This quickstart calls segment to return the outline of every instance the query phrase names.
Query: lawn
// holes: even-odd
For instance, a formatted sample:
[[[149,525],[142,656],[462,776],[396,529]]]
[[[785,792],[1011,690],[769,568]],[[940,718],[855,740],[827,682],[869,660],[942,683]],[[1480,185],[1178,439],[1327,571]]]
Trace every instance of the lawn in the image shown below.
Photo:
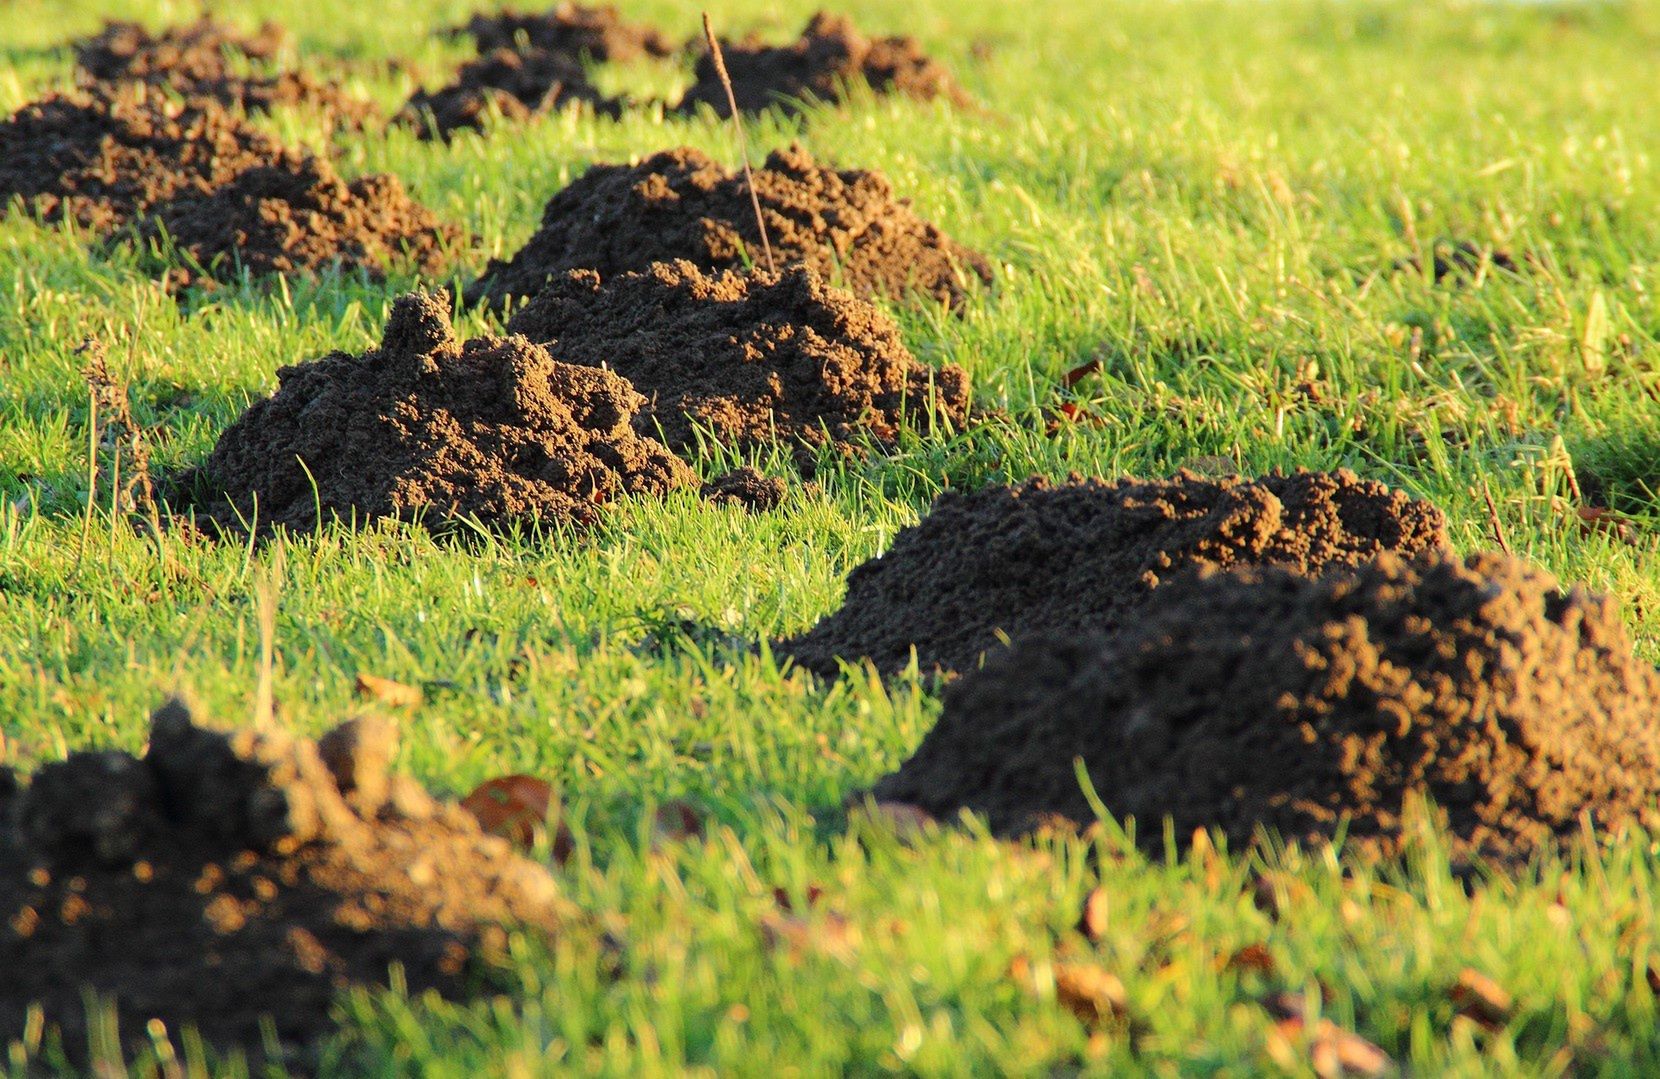
[[[501,773],[534,773],[556,786],[578,844],[556,877],[583,915],[553,942],[525,942],[490,994],[463,1005],[381,991],[347,997],[328,1061],[375,1074],[1303,1074],[1325,1066],[1316,1012],[1421,1075],[1654,1074],[1660,1067],[1655,845],[1645,841],[1470,882],[1454,879],[1431,834],[1404,868],[1354,868],[1333,851],[1147,857],[1111,821],[1087,835],[1004,843],[970,819],[910,834],[845,806],[911,752],[940,710],[936,685],[854,669],[827,683],[742,646],[800,631],[837,606],[848,570],[878,552],[943,489],[1071,474],[1167,476],[1178,469],[1350,468],[1443,506],[1461,552],[1499,544],[1620,600],[1641,653],[1660,660],[1660,580],[1651,570],[1660,511],[1660,321],[1650,269],[1660,254],[1660,7],[1648,3],[1230,2],[842,0],[864,29],[915,34],[955,71],[982,110],[882,99],[750,123],[755,153],[801,138],[821,160],[884,171],[924,216],[995,260],[998,281],[959,316],[892,308],[914,353],[968,370],[977,403],[1007,419],[794,479],[782,509],[755,516],[680,495],[616,505],[590,533],[448,539],[392,525],[249,546],[143,533],[89,495],[89,399],[78,345],[102,341],[163,473],[194,464],[284,364],[375,344],[391,299],[416,282],[339,278],[231,288],[180,305],[125,251],[95,252],[69,231],[11,215],[0,228],[0,757],[22,771],[86,747],[140,748],[150,710],[175,691],[227,726],[252,717],[267,639],[279,718],[309,735],[373,706],[353,693],[360,673],[423,687],[425,703],[399,712],[402,770],[451,795]],[[477,239],[457,281],[524,242],[545,200],[589,165],[689,144],[736,164],[731,128],[645,109],[613,121],[576,112],[443,145],[379,130],[337,137],[342,172],[388,171]],[[468,50],[433,34],[479,5],[422,0],[250,0],[235,19],[279,18],[315,65],[391,109],[413,88],[403,57],[435,81]],[[177,22],[195,7],[147,0],[11,0],[0,5],[0,111],[72,80],[67,43],[111,17]],[[710,0],[717,28],[794,34],[814,3]],[[1079,1016],[1055,978],[1095,967],[1122,980],[1122,1015]],[[1494,979],[1514,1003],[1487,1023],[1451,989],[1467,967]],[[687,71],[668,61],[603,73],[640,97],[673,93]],[[681,37],[697,31],[696,10],[663,0],[624,5]],[[702,834],[661,835],[654,809],[674,799],[696,807]],[[316,118],[287,112],[258,122],[294,142],[326,143]],[[1477,253],[1468,271],[1435,278],[1433,253],[1462,243]],[[1593,482],[1624,527],[1589,527],[1583,488]],[[1281,1024],[1276,994],[1302,997],[1303,1031]],[[1105,895],[1105,925],[1079,932],[1086,895]],[[1049,424],[1058,401],[1077,403],[1085,422]],[[1100,370],[1063,389],[1063,375],[1092,359]],[[500,328],[487,314],[466,314],[468,333]],[[694,464],[708,478],[731,464],[712,455]]]

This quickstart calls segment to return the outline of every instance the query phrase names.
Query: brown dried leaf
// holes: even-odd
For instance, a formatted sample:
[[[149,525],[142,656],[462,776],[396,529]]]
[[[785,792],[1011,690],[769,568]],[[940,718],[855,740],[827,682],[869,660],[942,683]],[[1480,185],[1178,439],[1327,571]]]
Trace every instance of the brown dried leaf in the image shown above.
[[[417,707],[422,703],[423,695],[419,688],[367,673],[360,673],[356,675],[355,689],[357,696],[371,699],[386,707]]]
[[[1064,374],[1061,381],[1063,388],[1071,389],[1086,378],[1102,369],[1102,361],[1097,358],[1088,361],[1071,369]]]
[[[775,902],[782,910],[789,912],[794,910],[794,903],[788,891],[782,887],[774,887],[773,896]],[[823,894],[823,890],[821,886],[815,883],[809,883],[806,890],[805,899],[805,907],[810,910],[815,907]]]
[[[1638,526],[1634,520],[1607,507],[1582,505],[1577,508],[1576,514],[1582,528],[1587,533],[1604,533],[1612,535],[1623,543],[1635,545],[1638,541]]]
[[[1271,977],[1276,971],[1276,963],[1266,944],[1262,942],[1256,942],[1242,947],[1226,958],[1222,965],[1223,969],[1239,972],[1254,972]]]
[[[1458,1014],[1491,1031],[1502,1027],[1514,1013],[1514,997],[1490,977],[1472,968],[1465,968],[1459,973],[1457,981],[1449,991],[1449,997],[1458,1010]]]
[[[1110,907],[1110,897],[1106,889],[1098,887],[1091,890],[1084,902],[1078,927],[1080,932],[1092,942],[1097,942],[1105,936],[1109,925]]]
[[[1057,999],[1083,1021],[1091,1023],[1126,1017],[1128,1011],[1127,994],[1124,985],[1117,976],[1093,964],[1056,963],[1054,973]]]

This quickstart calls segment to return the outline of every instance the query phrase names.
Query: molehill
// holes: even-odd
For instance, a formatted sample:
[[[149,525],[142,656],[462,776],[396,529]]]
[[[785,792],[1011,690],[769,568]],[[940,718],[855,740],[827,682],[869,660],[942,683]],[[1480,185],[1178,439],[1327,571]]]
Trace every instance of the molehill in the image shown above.
[[[622,495],[659,494],[695,481],[687,466],[656,441],[637,434],[632,425],[644,401],[621,377],[596,367],[556,362],[545,349],[520,337],[458,340],[452,328],[445,294],[411,294],[394,301],[380,347],[358,356],[339,352],[278,371],[278,391],[253,405],[224,433],[202,469],[177,484],[200,500],[203,521],[236,534],[256,518],[259,533],[276,526],[306,531],[329,519],[420,518],[430,523],[469,515],[495,527],[537,522],[582,525],[595,521],[606,503]]]
[[[943,98],[961,107],[972,103],[945,67],[927,55],[913,38],[902,36],[867,38],[846,17],[821,12],[813,16],[797,41],[779,47],[750,38],[738,42],[722,41],[721,46],[740,112],[759,112],[775,106],[790,110],[815,102],[841,104],[849,84],[865,83],[878,95],[896,94],[918,99]],[[724,118],[731,112],[712,57],[706,53],[696,61],[695,81],[676,108],[687,113],[708,105]]]
[[[574,269],[594,269],[605,279],[625,271],[643,271],[653,263],[684,259],[704,270],[735,270],[765,263],[749,187],[741,170],[724,168],[698,150],[683,148],[657,153],[637,165],[596,165],[546,203],[539,230],[509,261],[493,260],[467,294],[467,302],[501,305],[511,299],[533,297],[548,281]],[[883,295],[900,300],[920,296],[958,308],[965,299],[964,281],[992,282],[991,266],[983,256],[957,243],[913,211],[880,172],[834,169],[817,164],[799,144],[772,153],[753,179],[774,257],[780,265],[802,263],[862,296]]]
[[[1427,796],[1438,808],[1456,859],[1520,860],[1577,833],[1582,815],[1605,835],[1631,824],[1654,825],[1660,786],[1660,673],[1635,657],[1612,601],[1579,588],[1564,593],[1550,575],[1504,555],[1484,554],[1461,560],[1441,551],[1409,560],[1388,553],[1366,566],[1315,580],[1284,569],[1204,571],[1171,585],[1114,633],[1027,636],[948,688],[943,716],[913,757],[875,787],[876,796],[948,814],[964,806],[985,814],[999,831],[1015,831],[1047,817],[1093,820],[1072,764],[1081,757],[1095,791],[1114,816],[1138,818],[1142,841],[1159,849],[1166,815],[1184,840],[1196,828],[1216,828],[1241,847],[1263,826],[1290,840],[1314,844],[1332,839],[1346,822],[1348,848],[1370,856],[1395,856],[1403,848],[1403,815]]]
[[[87,990],[115,1003],[123,1046],[130,1053],[149,1043],[145,1025],[158,1019],[173,1039],[190,1023],[215,1047],[265,1057],[261,1021],[273,1023],[284,1065],[309,1071],[316,1041],[330,1030],[330,1003],[346,987],[385,985],[390,964],[400,965],[411,991],[460,996],[490,959],[503,954],[510,929],[552,934],[569,913],[548,872],[482,831],[464,809],[436,802],[414,781],[387,773],[396,745],[390,723],[354,719],[313,744],[276,728],[219,733],[196,725],[186,707],[173,701],[154,713],[149,748],[141,759],[116,751],[78,752],[38,770],[26,787],[0,769],[0,1006],[0,1039],[23,1036],[31,1003],[38,1003],[72,1061],[84,1066],[88,1058]]]
[[[625,20],[613,5],[591,6],[563,1],[544,13],[529,13],[508,9],[493,13],[473,15],[467,23],[452,30],[452,35],[472,37],[481,53],[504,48],[533,49],[564,56],[573,61],[628,62],[650,57],[665,58],[677,51],[669,39],[654,27]]]
[[[894,322],[863,299],[825,284],[813,270],[799,266],[774,274],[707,273],[682,260],[604,279],[592,270],[575,271],[553,281],[509,321],[508,330],[542,343],[562,362],[609,368],[630,381],[647,401],[639,416],[643,431],[661,428],[666,443],[677,450],[696,446],[695,428],[705,428],[722,442],[744,450],[783,441],[802,451],[797,458],[806,466],[815,448],[828,444],[844,454],[854,452],[861,441],[891,444],[908,422],[963,422],[967,414],[968,377],[954,365],[936,369],[919,364],[905,347]]]
[[[481,129],[492,109],[508,120],[521,122],[540,114],[579,103],[586,104],[600,115],[619,116],[623,103],[605,96],[594,86],[580,62],[564,55],[538,50],[497,49],[463,65],[453,82],[435,91],[418,90],[398,113],[395,121],[411,128],[421,137],[447,139],[458,130]]]
[[[1165,582],[1192,566],[1279,565],[1310,576],[1392,551],[1408,555],[1445,546],[1445,519],[1437,508],[1346,471],[1210,480],[1187,472],[1165,481],[1036,480],[1017,486],[995,486],[969,493],[945,492],[918,524],[899,532],[888,551],[851,571],[843,606],[801,636],[774,645],[779,654],[821,674],[834,675],[841,661],[869,660],[885,675],[908,665],[913,647],[922,671],[968,671],[1005,636],[1014,639],[1043,631],[1060,635],[1112,631]]]

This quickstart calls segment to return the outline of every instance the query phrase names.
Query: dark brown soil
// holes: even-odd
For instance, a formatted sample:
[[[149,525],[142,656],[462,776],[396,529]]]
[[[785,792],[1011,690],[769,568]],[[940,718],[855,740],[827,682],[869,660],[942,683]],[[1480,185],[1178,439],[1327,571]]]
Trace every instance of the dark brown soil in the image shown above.
[[[1345,471],[1248,478],[1208,479],[1186,471],[1167,481],[1033,480],[1023,485],[942,494],[921,522],[898,533],[889,551],[851,571],[843,606],[803,635],[775,645],[777,652],[820,674],[835,675],[841,661],[868,659],[885,675],[907,667],[913,648],[921,671],[970,671],[1003,637],[1111,631],[1141,608],[1155,589],[1191,566],[1280,565],[1310,576],[1392,551],[1409,555],[1446,546],[1445,520],[1437,508]]]
[[[575,104],[585,104],[601,115],[620,116],[623,103],[599,93],[578,60],[541,50],[497,49],[462,66],[455,82],[436,91],[418,90],[399,112],[396,121],[414,129],[423,138],[447,138],[458,130],[481,129],[492,109],[509,121],[526,121],[534,116]]]
[[[846,17],[821,12],[813,16],[799,39],[785,46],[771,46],[752,38],[721,44],[740,112],[757,112],[777,106],[791,111],[811,102],[842,103],[847,85],[865,82],[877,94],[897,94],[919,99],[943,98],[962,107],[972,103],[945,67],[926,55],[912,37],[866,38]],[[707,105],[724,118],[731,113],[711,56],[705,54],[696,62],[695,81],[676,108],[685,113]]]
[[[227,107],[239,107],[249,112],[267,112],[278,106],[304,106],[332,112],[343,123],[360,126],[374,114],[371,104],[344,93],[338,85],[317,80],[303,72],[254,73],[239,70],[231,61],[234,56],[253,61],[272,61],[288,42],[284,30],[269,21],[249,36],[205,15],[194,23],[173,27],[156,35],[134,22],[109,22],[99,34],[75,43],[74,47],[82,78],[104,84],[139,82],[190,97],[207,97]]]
[[[316,1042],[330,1031],[330,1002],[347,987],[386,985],[389,965],[400,964],[410,989],[460,997],[505,947],[507,928],[552,934],[569,913],[546,870],[514,853],[506,841],[485,835],[467,811],[435,802],[417,783],[388,773],[396,732],[388,722],[357,719],[314,744],[274,728],[221,733],[197,727],[185,706],[173,701],[154,713],[149,751],[140,759],[115,751],[82,752],[41,768],[26,787],[0,794],[0,1017],[0,1042],[23,1035],[30,1003],[39,1003],[73,1061],[84,1065],[89,1055],[83,994],[90,990],[117,1005],[122,1041],[129,1051],[149,1043],[145,1024],[159,1018],[177,1048],[183,1027],[193,1024],[214,1047],[264,1058],[261,1022],[273,1023],[285,1064],[310,1071]]]
[[[253,276],[317,272],[336,267],[346,271],[365,271],[379,279],[392,267],[409,268],[430,277],[440,274],[460,240],[460,232],[410,197],[396,176],[374,175],[346,182],[325,159],[313,157],[251,168],[211,193],[195,192],[161,205],[142,227],[152,240],[161,231],[195,264],[178,275],[183,283],[195,283],[199,272],[229,280],[244,271]]]
[[[381,347],[359,356],[336,352],[317,361],[279,369],[277,393],[253,405],[223,436],[199,473],[182,484],[210,503],[204,516],[219,528],[240,533],[239,520],[257,521],[261,533],[275,526],[307,531],[326,519],[421,518],[429,523],[468,515],[495,526],[593,522],[607,502],[626,494],[659,494],[695,481],[687,466],[660,444],[637,434],[632,425],[644,401],[613,372],[553,361],[546,350],[519,337],[458,341],[451,327],[447,297],[441,293],[405,295],[394,302]]]
[[[184,105],[143,88],[124,91],[97,91],[49,96],[22,109],[0,125],[0,208],[18,196],[49,221],[71,220],[94,231],[111,231],[164,201],[190,194],[206,194],[257,165],[295,165],[301,158],[218,105],[200,99]]]
[[[742,170],[726,169],[696,149],[682,148],[659,153],[636,165],[596,165],[546,204],[540,230],[508,261],[493,260],[467,294],[468,302],[499,304],[535,295],[550,279],[575,269],[595,269],[604,277],[682,258],[708,271],[766,265],[749,190]],[[832,169],[817,164],[800,145],[772,153],[754,179],[770,243],[779,265],[801,262],[863,296],[922,297],[957,307],[964,301],[964,280],[992,281],[990,263],[916,215],[880,172]]]
[[[668,444],[678,450],[696,447],[698,427],[737,449],[751,449],[781,441],[806,452],[828,443],[850,454],[862,439],[891,444],[906,421],[925,425],[931,417],[959,424],[967,417],[968,377],[954,365],[935,370],[917,362],[903,344],[895,323],[867,302],[831,286],[802,266],[775,274],[706,273],[683,260],[605,279],[591,270],[574,271],[552,282],[510,320],[508,330],[544,343],[562,362],[609,368],[630,381],[648,401],[640,416],[643,431],[660,427]]]
[[[755,468],[746,466],[720,476],[704,484],[701,490],[702,496],[717,505],[742,507],[752,512],[762,512],[776,509],[782,502],[786,493],[786,485],[782,479],[765,475]]]
[[[573,61],[629,62],[649,57],[666,57],[676,52],[676,46],[656,28],[624,20],[613,5],[593,6],[563,2],[543,13],[528,13],[510,9],[488,14],[475,14],[465,25],[454,28],[454,35],[473,37],[481,54],[497,49],[534,49],[566,57]]]
[[[1563,593],[1550,575],[1502,555],[1477,555],[1464,562],[1444,552],[1407,560],[1389,554],[1359,569],[1314,580],[1280,568],[1195,574],[1160,591],[1139,617],[1098,638],[1085,632],[1024,638],[948,688],[942,719],[910,760],[876,786],[876,796],[946,813],[965,806],[987,814],[996,828],[1015,831],[1044,816],[1093,820],[1072,765],[1081,757],[1095,790],[1115,817],[1135,817],[1147,844],[1162,848],[1162,818],[1171,817],[1178,837],[1213,826],[1242,847],[1260,825],[1304,844],[1329,840],[1348,819],[1348,845],[1366,854],[1393,855],[1403,844],[1403,814],[1426,794],[1440,808],[1457,858],[1521,859],[1578,831],[1581,813],[1603,832],[1634,822],[1655,823],[1660,784],[1660,674],[1634,656],[1613,602],[1579,588]]]

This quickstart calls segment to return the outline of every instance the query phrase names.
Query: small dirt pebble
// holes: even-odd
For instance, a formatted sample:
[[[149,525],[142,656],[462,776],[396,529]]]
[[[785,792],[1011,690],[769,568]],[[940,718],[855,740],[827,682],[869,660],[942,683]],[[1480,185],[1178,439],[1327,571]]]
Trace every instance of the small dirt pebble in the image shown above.
[[[257,517],[259,533],[276,526],[310,531],[323,519],[421,518],[430,523],[468,515],[494,526],[594,522],[608,502],[625,495],[657,494],[696,482],[686,465],[656,441],[637,434],[632,423],[645,401],[615,372],[555,361],[544,348],[520,337],[458,340],[452,328],[446,294],[411,294],[394,301],[381,346],[358,356],[340,352],[278,371],[277,393],[256,403],[223,434],[205,466],[174,484],[196,500],[199,519],[233,534]]]
[[[1163,583],[1193,566],[1282,565],[1308,575],[1370,559],[1385,551],[1413,554],[1446,545],[1444,516],[1435,507],[1343,470],[1335,473],[1304,472],[1255,480],[1231,477],[1210,480],[1186,471],[1167,481],[1036,480],[1017,486],[995,486],[969,493],[945,492],[917,525],[901,530],[886,553],[852,570],[842,607],[805,633],[774,647],[807,669],[834,676],[841,661],[869,660],[886,675],[907,666],[914,648],[921,671],[967,671],[1002,641],[1041,632],[1064,634],[1110,630],[1134,612]]]
[[[1315,579],[1281,568],[1201,571],[1159,590],[1133,621],[1023,637],[948,688],[942,718],[911,759],[876,786],[875,795],[945,814],[970,806],[1007,832],[1045,815],[1093,820],[1072,763],[1081,757],[1097,794],[1115,817],[1135,816],[1143,840],[1161,848],[1166,815],[1178,837],[1217,827],[1242,849],[1260,825],[1301,843],[1328,841],[1346,821],[1348,848],[1385,857],[1400,852],[1409,804],[1427,794],[1439,806],[1456,858],[1522,859],[1578,832],[1582,813],[1605,836],[1630,823],[1653,827],[1660,788],[1660,673],[1635,657],[1613,602],[1578,587],[1564,592],[1553,577],[1508,556],[1482,553],[1463,560],[1443,551],[1408,559],[1387,553],[1365,566]]]
[[[509,260],[493,260],[467,294],[467,302],[497,305],[533,296],[552,279],[574,269],[594,269],[605,279],[623,271],[642,271],[653,263],[684,259],[705,270],[734,270],[766,265],[749,189],[741,169],[727,169],[696,149],[680,148],[655,154],[636,165],[596,165],[546,203],[539,231]],[[959,244],[916,214],[880,172],[835,169],[819,164],[798,143],[772,153],[753,177],[771,248],[779,266],[802,263],[865,297],[880,295],[902,300],[920,297],[960,308],[969,283],[990,284],[993,270],[985,257]]]
[[[862,440],[891,445],[907,422],[925,428],[931,418],[961,424],[967,416],[968,377],[954,365],[936,369],[918,363],[902,342],[896,323],[865,300],[825,284],[814,271],[801,266],[775,274],[706,273],[685,260],[606,278],[590,270],[575,271],[553,281],[509,321],[508,330],[546,344],[562,362],[607,367],[630,381],[648,402],[641,413],[642,431],[661,429],[666,442],[676,450],[696,447],[698,426],[742,451],[782,442],[798,448],[804,464],[816,447],[828,444],[843,453],[854,453]]]

